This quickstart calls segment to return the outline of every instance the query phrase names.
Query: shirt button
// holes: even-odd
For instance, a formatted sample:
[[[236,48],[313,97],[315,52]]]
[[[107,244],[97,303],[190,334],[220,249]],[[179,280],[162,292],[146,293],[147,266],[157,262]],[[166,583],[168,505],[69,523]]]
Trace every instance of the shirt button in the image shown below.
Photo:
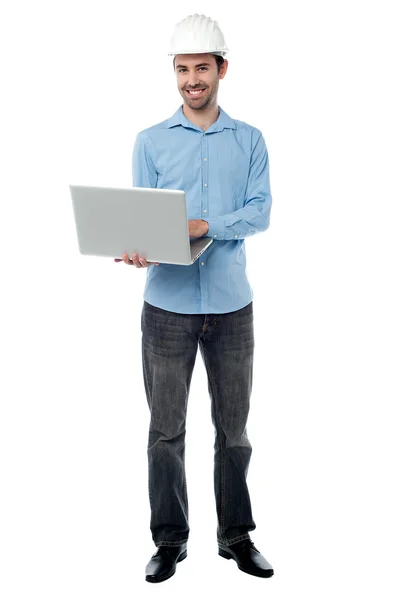
[[[207,161],[207,158],[204,158],[204,161]]]
[[[206,213],[207,211],[205,208],[203,212]]]
[[[217,234],[215,234],[214,236],[216,239],[217,235]]]
[[[201,262],[201,265],[204,266],[204,262]]]
[[[236,238],[239,236],[235,235],[235,239]]]
[[[208,184],[206,183],[203,185],[206,187],[208,187]]]

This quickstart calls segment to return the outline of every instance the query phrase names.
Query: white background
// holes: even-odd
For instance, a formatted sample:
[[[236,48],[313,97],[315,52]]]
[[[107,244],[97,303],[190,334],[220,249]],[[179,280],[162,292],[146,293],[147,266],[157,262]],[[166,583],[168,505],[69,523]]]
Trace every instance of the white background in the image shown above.
[[[273,599],[398,598],[397,421],[394,416],[398,398],[398,155],[397,26],[393,12],[395,2],[315,1],[217,2],[67,1],[7,2],[1,12],[1,398],[0,595],[6,600],[34,598],[55,599],[171,597],[197,591],[200,597],[267,597]],[[270,581],[251,577],[217,555],[215,506],[213,492],[213,430],[205,369],[198,352],[192,383],[187,420],[186,456],[191,529],[188,556],[170,580],[155,587],[144,581],[144,568],[155,549],[150,534],[146,451],[149,417],[142,378],[140,321],[146,272],[109,259],[83,257],[78,250],[68,184],[131,186],[131,152],[137,132],[171,116],[181,104],[168,47],[175,23],[196,11],[218,20],[230,50],[228,76],[220,83],[219,103],[231,117],[245,121],[263,131],[269,153],[273,205],[269,230],[246,241],[249,280],[254,290],[255,346],[254,385],[248,431],[253,450],[248,479],[256,527],[251,539],[276,570]]]

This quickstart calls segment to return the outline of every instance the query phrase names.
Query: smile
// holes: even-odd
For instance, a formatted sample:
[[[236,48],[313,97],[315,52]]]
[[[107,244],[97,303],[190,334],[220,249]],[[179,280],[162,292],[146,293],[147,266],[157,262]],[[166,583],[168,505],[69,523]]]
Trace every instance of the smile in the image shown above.
[[[203,89],[199,90],[192,90],[194,91],[189,90],[185,90],[188,95],[196,97],[202,95],[205,90]]]

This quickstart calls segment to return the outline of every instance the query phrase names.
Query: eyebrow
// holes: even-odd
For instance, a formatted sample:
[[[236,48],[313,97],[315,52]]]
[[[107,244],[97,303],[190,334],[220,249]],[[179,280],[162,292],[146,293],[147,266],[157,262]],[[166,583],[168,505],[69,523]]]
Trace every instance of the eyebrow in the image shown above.
[[[198,68],[202,66],[211,66],[210,63],[203,62],[205,63],[202,63],[195,65],[195,68]],[[179,64],[175,67],[176,69],[181,68],[187,68],[187,66]]]

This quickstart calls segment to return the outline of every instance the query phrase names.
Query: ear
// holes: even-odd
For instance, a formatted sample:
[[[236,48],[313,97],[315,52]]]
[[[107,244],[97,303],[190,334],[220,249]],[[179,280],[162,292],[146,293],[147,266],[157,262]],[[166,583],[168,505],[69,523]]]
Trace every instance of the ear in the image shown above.
[[[219,79],[223,79],[225,77],[228,67],[228,60],[226,59],[225,58],[224,62],[221,67],[219,75]]]

